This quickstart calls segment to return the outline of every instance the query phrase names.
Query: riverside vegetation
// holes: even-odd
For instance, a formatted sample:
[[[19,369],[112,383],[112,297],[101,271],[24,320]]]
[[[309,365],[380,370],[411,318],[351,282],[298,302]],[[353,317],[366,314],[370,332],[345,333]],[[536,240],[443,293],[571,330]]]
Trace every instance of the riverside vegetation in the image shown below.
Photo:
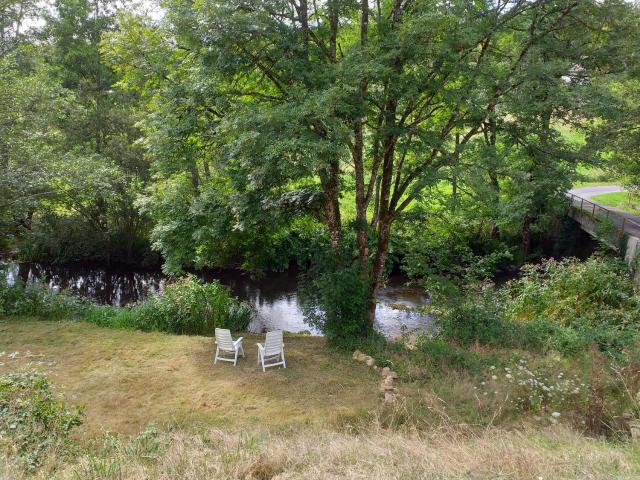
[[[310,2],[306,0],[162,0],[160,9],[154,1],[76,0],[3,0],[0,4],[0,253],[22,260],[158,266],[177,279],[148,301],[125,308],[97,305],[36,285],[10,285],[0,276],[0,477],[81,479],[204,478],[639,478],[639,450],[632,437],[639,415],[639,296],[621,262],[606,254],[554,261],[548,257],[589,256],[592,244],[566,215],[566,190],[576,183],[618,180],[633,190],[640,182],[638,137],[640,8],[625,0],[403,0]],[[301,274],[300,298],[306,319],[325,336],[286,336],[288,369],[258,372],[252,348],[237,369],[211,365],[213,327],[245,330],[253,312],[216,283],[201,284],[185,272],[232,267],[254,275],[296,267]],[[400,271],[432,294],[433,329],[386,342],[374,329],[376,296],[390,272]],[[356,348],[398,374],[399,402],[383,405],[377,375],[350,357]],[[521,276],[497,289],[486,280],[504,273]],[[247,346],[259,338],[243,332]]]
[[[333,474],[347,478],[365,475],[371,478],[421,478],[430,471],[444,478],[462,478],[475,469],[479,476],[590,478],[633,478],[640,473],[639,446],[630,441],[630,424],[640,416],[639,298],[622,262],[613,258],[593,257],[584,262],[570,259],[526,266],[521,277],[496,290],[487,284],[467,285],[464,296],[435,300],[435,330],[388,342],[373,336],[358,347],[398,373],[401,401],[390,407],[379,400],[377,374],[351,360],[349,352],[328,348],[322,338],[292,335],[287,340],[290,368],[268,374],[278,379],[275,386],[255,369],[251,349],[239,368],[211,371],[211,338],[125,330],[163,330],[155,319],[151,324],[96,321],[95,307],[83,306],[63,292],[54,294],[41,287],[1,287],[3,308],[0,395],[0,426],[5,475],[68,478],[198,478],[209,475],[226,478],[326,478]],[[189,280],[179,284],[192,294],[169,297],[179,304],[172,312],[205,310],[204,298],[192,292],[206,287]],[[353,460],[378,451],[386,451],[391,463]],[[475,451],[479,446],[502,459],[487,462]],[[180,405],[191,405],[187,414]]]

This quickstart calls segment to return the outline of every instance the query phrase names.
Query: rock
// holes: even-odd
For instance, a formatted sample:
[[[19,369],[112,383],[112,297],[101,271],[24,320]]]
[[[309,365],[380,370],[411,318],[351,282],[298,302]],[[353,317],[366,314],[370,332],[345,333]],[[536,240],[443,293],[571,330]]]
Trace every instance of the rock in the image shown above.
[[[383,377],[387,377],[388,376],[390,372],[390,368],[388,367],[383,367],[380,372]]]
[[[352,357],[355,360],[359,360],[360,355],[362,355],[362,352],[358,351],[360,350],[355,350]]]
[[[395,404],[397,401],[397,395],[395,392],[389,391],[385,391],[384,394],[384,403],[388,405]]]
[[[378,372],[379,371],[379,367],[376,365],[373,366],[374,371]]]
[[[366,364],[371,367],[375,365],[375,361],[372,357],[368,357],[366,361]]]
[[[398,374],[394,371],[390,371],[387,376],[395,380],[396,379],[398,378]]]
[[[389,390],[395,390],[395,385],[394,381],[391,377],[387,377],[382,381],[381,385],[381,389],[382,391]]]
[[[361,352],[359,352],[357,358],[355,359],[361,362],[365,362],[367,360],[368,356]]]
[[[640,444],[640,420],[634,420],[629,423],[630,432],[631,434],[631,438],[634,443]]]

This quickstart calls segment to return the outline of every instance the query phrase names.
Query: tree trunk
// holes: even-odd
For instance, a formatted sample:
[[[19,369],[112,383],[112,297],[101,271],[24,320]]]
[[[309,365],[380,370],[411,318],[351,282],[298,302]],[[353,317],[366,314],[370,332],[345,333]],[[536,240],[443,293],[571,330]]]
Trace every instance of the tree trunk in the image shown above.
[[[385,267],[389,249],[389,243],[392,219],[388,214],[380,218],[378,231],[378,235],[376,247],[376,253],[372,268],[371,277],[371,282],[368,303],[368,317],[371,328],[375,320],[376,300],[378,290],[382,283],[384,276]]]
[[[365,189],[364,166],[364,151],[363,128],[364,119],[362,117],[363,113],[360,112],[354,120],[354,143],[353,156],[355,172],[356,194],[356,222],[360,269],[365,278],[368,271],[368,263],[369,251],[367,217],[367,201]],[[360,34],[361,46],[364,55],[367,44],[368,26],[368,0],[361,0],[361,15]],[[359,95],[359,102],[361,106],[364,105],[364,98],[368,86],[368,82],[366,78],[362,78],[360,82]]]
[[[367,207],[364,180],[363,141],[363,137],[362,124],[360,119],[356,119],[354,127],[354,143],[353,156],[355,173],[356,197],[356,220],[357,238],[359,254],[359,260],[361,272],[366,275],[368,268],[369,247],[368,238],[368,228],[366,215],[367,211]]]
[[[336,252],[339,252],[342,237],[341,226],[341,219],[339,201],[339,177],[340,173],[339,162],[336,160],[331,160],[327,169],[321,175],[321,182],[324,194],[324,211],[325,219],[330,235],[332,246]]]

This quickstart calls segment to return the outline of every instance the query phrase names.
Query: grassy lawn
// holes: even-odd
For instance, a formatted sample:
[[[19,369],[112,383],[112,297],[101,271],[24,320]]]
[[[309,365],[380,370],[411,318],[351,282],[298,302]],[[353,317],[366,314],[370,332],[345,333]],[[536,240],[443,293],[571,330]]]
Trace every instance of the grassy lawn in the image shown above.
[[[391,408],[382,405],[378,388],[380,378],[369,368],[347,355],[327,348],[323,338],[298,336],[285,337],[288,368],[261,372],[256,365],[255,342],[260,336],[245,334],[246,356],[236,368],[228,364],[212,365],[212,338],[105,329],[87,323],[0,318],[0,374],[34,367],[48,374],[58,395],[68,403],[86,406],[83,424],[73,433],[78,445],[74,451],[52,458],[34,472],[21,469],[0,453],[0,479],[165,479],[410,479],[548,479],[640,479],[640,447],[585,437],[564,424],[552,425],[533,420],[498,424],[499,406],[487,414],[497,421],[476,425],[461,421],[464,409],[484,409],[468,376],[425,366],[418,370],[394,357],[401,375],[400,391],[405,399]]]
[[[604,205],[613,207],[632,213],[640,215],[640,209],[633,206],[640,207],[640,196],[634,195],[630,196],[627,192],[615,192],[594,196],[592,199],[596,202],[600,203]]]
[[[137,434],[151,423],[163,425],[207,424],[232,429],[259,427],[283,429],[311,428],[344,422],[378,405],[378,378],[374,373],[345,354],[338,354],[326,348],[323,338],[296,336],[285,338],[287,369],[271,369],[264,373],[257,367],[256,342],[259,336],[244,334],[246,356],[235,368],[229,363],[213,364],[213,339],[204,337],[105,329],[85,323],[21,320],[0,321],[0,352],[19,352],[15,359],[3,357],[0,373],[22,369],[29,363],[47,372],[68,403],[86,405],[85,420],[81,430],[84,435],[95,437],[105,431],[123,434]],[[44,356],[27,358],[27,353]]]

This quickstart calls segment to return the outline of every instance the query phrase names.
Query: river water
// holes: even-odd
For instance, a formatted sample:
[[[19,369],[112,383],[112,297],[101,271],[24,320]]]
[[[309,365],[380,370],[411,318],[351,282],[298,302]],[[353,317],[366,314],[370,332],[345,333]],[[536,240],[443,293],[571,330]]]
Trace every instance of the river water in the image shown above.
[[[19,279],[27,283],[44,281],[50,288],[67,289],[82,297],[91,299],[97,303],[121,306],[133,304],[162,289],[167,279],[160,272],[139,270],[80,266],[56,266],[33,263],[6,262],[8,281],[13,282]],[[281,329],[292,332],[308,332],[316,336],[321,333],[305,322],[299,301],[297,273],[293,270],[271,274],[259,279],[255,279],[243,272],[235,270],[203,273],[200,278],[205,281],[217,280],[228,288],[234,296],[246,301],[254,306],[256,314],[248,329],[258,333],[275,329]],[[376,328],[387,337],[399,336],[403,331],[426,330],[431,323],[431,317],[417,312],[414,308],[428,304],[428,294],[423,290],[405,286],[407,278],[398,275],[390,277],[387,286],[379,292],[376,311]]]

